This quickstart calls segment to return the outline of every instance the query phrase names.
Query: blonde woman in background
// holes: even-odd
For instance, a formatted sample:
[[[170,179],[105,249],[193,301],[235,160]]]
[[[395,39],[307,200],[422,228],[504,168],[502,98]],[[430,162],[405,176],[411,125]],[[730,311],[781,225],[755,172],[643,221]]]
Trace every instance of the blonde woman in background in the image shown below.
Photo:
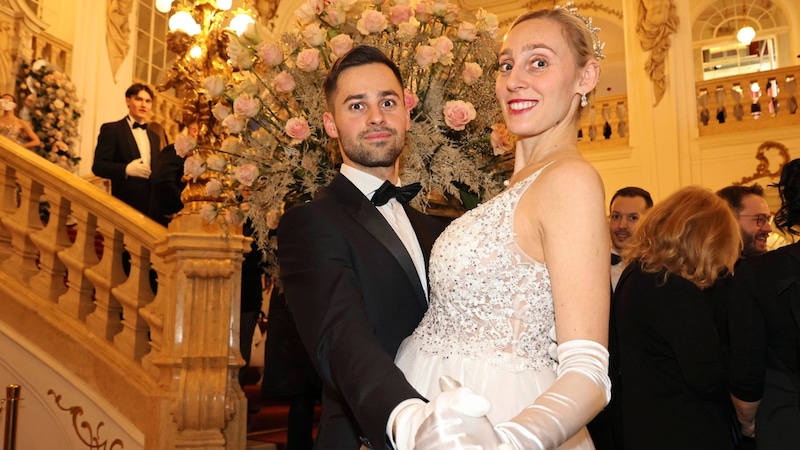
[[[708,190],[700,187],[685,187],[650,209],[640,222],[621,257],[628,263],[615,291],[612,324],[617,337],[612,353],[619,355],[621,387],[614,391],[621,396],[623,447],[630,450],[643,449],[733,449],[733,413],[709,291],[717,278],[732,271],[742,246],[738,223],[726,202]]]

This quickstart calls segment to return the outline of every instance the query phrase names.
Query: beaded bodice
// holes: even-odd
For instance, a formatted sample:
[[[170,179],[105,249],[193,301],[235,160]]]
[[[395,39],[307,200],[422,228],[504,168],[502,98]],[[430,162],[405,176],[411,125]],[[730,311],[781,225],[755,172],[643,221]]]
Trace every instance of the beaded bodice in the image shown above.
[[[545,264],[536,261],[523,253],[515,242],[513,227],[514,212],[521,196],[540,174],[541,170],[516,183],[493,199],[468,212],[451,224],[437,240],[432,251],[429,270],[431,287],[429,310],[413,335],[425,351],[447,357],[454,354],[490,360],[495,364],[513,370],[552,368],[555,363],[548,353],[548,348],[551,343],[548,333],[554,325],[554,314],[549,274]]]
[[[15,124],[0,124],[0,135],[4,136],[9,139],[15,142],[20,143],[20,136],[22,131],[21,127]]]

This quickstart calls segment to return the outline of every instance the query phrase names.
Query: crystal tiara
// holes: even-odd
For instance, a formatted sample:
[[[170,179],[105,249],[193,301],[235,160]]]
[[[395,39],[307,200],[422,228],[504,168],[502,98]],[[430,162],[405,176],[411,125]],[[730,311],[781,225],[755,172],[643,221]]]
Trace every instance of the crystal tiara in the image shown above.
[[[602,51],[606,43],[599,40],[599,35],[600,28],[594,27],[592,23],[593,19],[592,17],[587,18],[579,13],[577,7],[575,7],[573,2],[567,2],[564,6],[556,5],[553,9],[562,9],[584,22],[592,37],[593,43],[592,42],[594,57],[599,60],[606,58]]]

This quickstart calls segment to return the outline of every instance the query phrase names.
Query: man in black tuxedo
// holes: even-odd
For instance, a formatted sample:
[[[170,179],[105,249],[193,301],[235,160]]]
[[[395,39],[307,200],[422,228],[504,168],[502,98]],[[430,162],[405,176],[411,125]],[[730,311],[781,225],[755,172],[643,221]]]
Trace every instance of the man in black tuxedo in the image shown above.
[[[116,122],[106,123],[101,126],[94,157],[92,170],[95,175],[109,179],[111,183],[111,194],[147,215],[150,198],[150,186],[149,179],[152,167],[157,161],[160,154],[159,137],[147,128],[146,119],[151,110],[154,96],[151,87],[140,83],[135,83],[126,90],[126,103],[129,113],[125,118]]]
[[[387,424],[393,411],[403,402],[421,405],[421,395],[411,387],[393,361],[399,345],[417,326],[427,308],[427,263],[433,242],[442,230],[443,224],[408,206],[409,194],[401,194],[389,200],[376,193],[399,183],[399,158],[410,123],[409,111],[405,108],[402,79],[396,65],[376,48],[360,45],[335,63],[324,83],[327,106],[323,121],[327,134],[339,140],[343,163],[340,174],[310,202],[290,208],[281,220],[278,230],[278,255],[286,298],[303,343],[323,382],[323,411],[316,443],[316,449],[357,449],[362,445],[377,449],[391,448],[387,438]]]

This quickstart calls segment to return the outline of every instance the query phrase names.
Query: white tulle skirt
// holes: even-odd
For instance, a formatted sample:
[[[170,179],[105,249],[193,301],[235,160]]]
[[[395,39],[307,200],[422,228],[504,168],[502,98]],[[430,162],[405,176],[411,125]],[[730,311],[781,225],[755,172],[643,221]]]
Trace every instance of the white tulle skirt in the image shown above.
[[[498,364],[487,359],[466,358],[460,355],[443,356],[429,353],[422,349],[418,340],[412,335],[402,343],[397,354],[396,363],[412,386],[425,397],[431,399],[440,393],[439,380],[441,376],[448,375],[488,399],[493,404],[488,416],[492,424],[510,420],[535,401],[537,397],[553,384],[556,378],[555,372],[549,369],[537,370],[532,369],[512,370],[516,356],[509,353],[504,354],[503,364]],[[584,428],[558,449],[582,449],[591,450],[595,448],[587,430]]]

